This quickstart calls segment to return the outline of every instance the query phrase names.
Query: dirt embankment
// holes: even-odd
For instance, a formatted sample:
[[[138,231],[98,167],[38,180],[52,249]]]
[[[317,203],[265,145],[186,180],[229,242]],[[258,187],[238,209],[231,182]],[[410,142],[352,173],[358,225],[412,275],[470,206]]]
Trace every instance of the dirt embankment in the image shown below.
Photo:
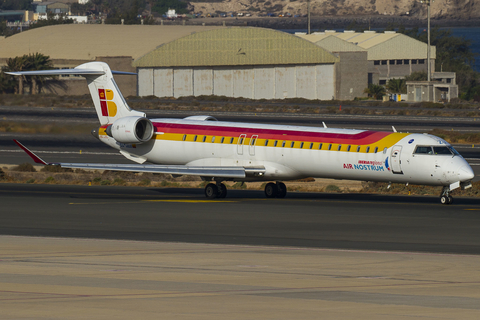
[[[426,17],[427,6],[419,1],[403,0],[311,0],[311,13],[315,16],[342,16],[365,15],[400,16],[406,16],[422,19]],[[288,13],[294,15],[305,15],[307,12],[307,2],[304,0],[293,0],[288,1],[282,0],[223,0],[225,1],[205,2],[190,2],[190,8],[196,13],[210,14],[224,12],[245,13],[249,13],[253,15],[265,15],[269,13],[278,15]],[[431,16],[435,19],[450,19],[467,20],[480,18],[480,0],[436,0],[431,2]]]

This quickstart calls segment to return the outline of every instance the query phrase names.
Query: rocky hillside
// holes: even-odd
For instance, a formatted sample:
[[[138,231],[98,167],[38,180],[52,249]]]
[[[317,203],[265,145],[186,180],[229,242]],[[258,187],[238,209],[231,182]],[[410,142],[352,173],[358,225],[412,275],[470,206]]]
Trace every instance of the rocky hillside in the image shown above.
[[[319,16],[360,15],[406,15],[411,17],[422,18],[426,16],[426,5],[414,0],[311,0],[311,9],[312,15]],[[248,12],[254,15],[263,15],[269,13],[276,13],[274,14],[286,13],[304,15],[307,11],[307,0],[227,0],[219,1],[212,0],[212,2],[189,2],[195,13],[201,12],[205,14],[219,12]],[[431,6],[431,14],[433,19],[471,19],[480,17],[480,0],[434,0]]]

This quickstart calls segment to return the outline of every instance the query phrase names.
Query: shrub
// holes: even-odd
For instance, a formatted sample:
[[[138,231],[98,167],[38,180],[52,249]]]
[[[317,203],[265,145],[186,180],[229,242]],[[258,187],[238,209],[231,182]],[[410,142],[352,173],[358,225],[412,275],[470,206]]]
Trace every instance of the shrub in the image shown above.
[[[339,192],[341,191],[339,187],[335,185],[328,185],[325,189],[326,192]]]
[[[43,167],[42,166],[41,172],[59,173],[62,172],[73,172],[73,170],[69,168],[63,168],[59,165],[47,165]]]
[[[149,179],[145,179],[141,180],[138,184],[138,185],[143,186],[147,186],[151,184],[151,180]]]
[[[36,180],[32,178],[32,179],[27,180],[26,183],[30,184],[35,182]]]
[[[46,178],[44,182],[47,183],[54,183],[55,181],[55,179],[51,176],[50,176]]]
[[[11,169],[12,171],[23,172],[36,172],[36,170],[33,166],[32,164],[28,163],[22,163]]]

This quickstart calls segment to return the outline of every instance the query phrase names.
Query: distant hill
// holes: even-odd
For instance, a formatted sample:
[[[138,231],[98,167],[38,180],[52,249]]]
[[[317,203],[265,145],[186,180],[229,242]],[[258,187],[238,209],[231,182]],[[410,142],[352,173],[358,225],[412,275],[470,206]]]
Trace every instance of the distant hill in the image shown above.
[[[418,0],[311,0],[311,11],[313,15],[321,16],[362,15],[391,15],[400,16],[405,15],[416,18],[421,18],[426,17],[427,7]],[[200,2],[194,1],[188,2],[195,13],[201,12],[205,14],[219,12],[249,12],[254,15],[272,13],[278,14],[287,12],[293,15],[298,14],[302,15],[307,13],[307,0],[302,0],[214,0]],[[431,6],[431,16],[435,19],[465,19],[480,18],[480,0],[434,0]]]

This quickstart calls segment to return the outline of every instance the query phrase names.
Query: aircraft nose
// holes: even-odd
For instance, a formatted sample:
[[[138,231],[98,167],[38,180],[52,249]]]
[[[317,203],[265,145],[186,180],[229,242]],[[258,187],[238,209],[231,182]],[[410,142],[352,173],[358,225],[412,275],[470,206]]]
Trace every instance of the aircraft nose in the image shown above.
[[[458,171],[458,175],[459,181],[468,181],[473,179],[475,175],[472,169],[469,165],[465,165],[467,166],[462,166]]]

